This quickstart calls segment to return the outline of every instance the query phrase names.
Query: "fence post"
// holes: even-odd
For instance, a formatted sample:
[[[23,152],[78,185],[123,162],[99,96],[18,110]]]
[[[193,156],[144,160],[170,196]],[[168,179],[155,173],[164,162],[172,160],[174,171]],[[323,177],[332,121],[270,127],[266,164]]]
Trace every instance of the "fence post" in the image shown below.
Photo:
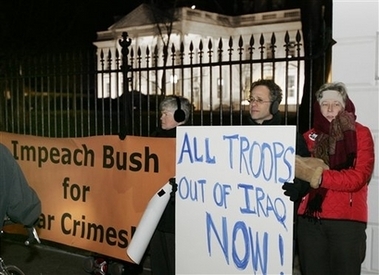
[[[122,63],[121,68],[123,79],[123,94],[121,97],[122,113],[119,117],[125,121],[123,123],[121,120],[120,127],[120,131],[119,135],[121,139],[125,139],[126,135],[131,135],[132,133],[131,127],[133,122],[132,121],[132,110],[133,106],[130,95],[129,90],[129,81],[128,72],[130,71],[130,67],[128,63],[129,46],[131,45],[131,40],[128,36],[128,32],[122,32],[122,39],[119,40],[119,44],[121,47],[122,59]]]

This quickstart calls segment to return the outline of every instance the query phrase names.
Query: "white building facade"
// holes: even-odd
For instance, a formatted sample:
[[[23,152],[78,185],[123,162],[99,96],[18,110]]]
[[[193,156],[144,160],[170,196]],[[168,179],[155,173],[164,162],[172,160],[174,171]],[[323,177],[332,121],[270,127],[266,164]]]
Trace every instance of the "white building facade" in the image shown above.
[[[257,60],[291,57],[297,54],[302,54],[300,10],[288,10],[236,16],[229,16],[183,7],[176,10],[168,47],[168,60],[165,65],[161,57],[164,44],[162,37],[167,41],[167,32],[159,33],[157,24],[152,17],[150,6],[143,4],[111,26],[106,31],[98,32],[98,40],[94,43],[97,48],[98,54],[111,52],[113,56],[121,49],[118,42],[123,32],[127,32],[131,40],[130,50],[134,51],[134,62],[138,59],[135,54],[141,52],[141,65],[146,67],[148,61],[150,66],[175,66],[197,64],[194,70],[174,68],[166,70],[166,94],[180,94],[193,99],[193,104],[199,109],[215,108],[222,103],[233,105],[233,109],[237,108],[247,98],[251,82],[260,78],[272,78],[282,87],[286,94],[288,104],[296,104],[303,87],[303,62],[294,61],[278,63],[268,62],[263,64]],[[162,91],[161,72],[152,71],[133,78],[132,88],[145,93],[150,89],[153,93]],[[119,76],[120,81],[116,82],[109,79],[103,85],[99,79],[99,90],[98,97],[118,97],[122,92],[122,80]],[[254,59],[257,64],[247,63],[240,66],[236,64],[210,67],[203,65],[220,61],[224,62]],[[153,56],[156,48],[159,52],[158,62],[154,62]],[[252,34],[254,39],[253,52],[251,57],[251,40]],[[285,44],[286,34],[288,47],[286,52]],[[181,54],[180,46],[184,48],[184,54]],[[146,59],[147,50],[150,54],[150,58]],[[301,41],[296,41],[297,34]],[[145,79],[149,79],[150,83],[146,83]],[[272,44],[276,45],[273,52]],[[135,62],[133,68],[138,66]],[[299,46],[299,52],[295,45]]]

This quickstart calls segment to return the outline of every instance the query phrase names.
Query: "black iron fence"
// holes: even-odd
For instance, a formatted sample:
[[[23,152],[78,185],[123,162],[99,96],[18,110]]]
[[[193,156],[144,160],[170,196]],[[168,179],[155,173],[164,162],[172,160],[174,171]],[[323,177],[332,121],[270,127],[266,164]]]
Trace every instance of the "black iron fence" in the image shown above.
[[[248,114],[248,106],[246,102],[251,82],[260,78],[272,78],[283,88],[284,98],[280,107],[283,114],[285,124],[298,124],[298,108],[302,93],[304,80],[304,57],[300,32],[293,34],[286,33],[282,41],[277,41],[274,33],[268,38],[261,35],[252,35],[249,41],[243,41],[242,37],[237,39],[227,38],[216,41],[201,41],[195,43],[165,46],[142,47],[132,44],[125,32],[119,42],[119,47],[107,50],[99,49],[92,53],[76,53],[3,60],[0,75],[0,107],[0,131],[51,137],[77,137],[97,135],[125,134],[147,136],[159,123],[159,102],[165,95],[176,94],[188,97],[194,106],[190,118],[189,125],[241,125]]]

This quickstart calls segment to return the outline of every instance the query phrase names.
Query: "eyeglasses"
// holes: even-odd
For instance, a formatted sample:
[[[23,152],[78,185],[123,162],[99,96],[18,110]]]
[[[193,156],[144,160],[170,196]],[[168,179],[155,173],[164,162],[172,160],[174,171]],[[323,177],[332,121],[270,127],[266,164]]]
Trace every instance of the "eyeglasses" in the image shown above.
[[[259,105],[265,103],[270,103],[273,101],[266,101],[259,98],[256,98],[252,97],[246,100],[251,104],[251,103],[255,103]]]

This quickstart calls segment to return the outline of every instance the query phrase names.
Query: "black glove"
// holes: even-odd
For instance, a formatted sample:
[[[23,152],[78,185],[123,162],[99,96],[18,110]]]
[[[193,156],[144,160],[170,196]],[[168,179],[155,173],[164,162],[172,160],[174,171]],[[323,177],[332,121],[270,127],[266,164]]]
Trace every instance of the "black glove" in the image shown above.
[[[172,189],[170,193],[170,200],[172,203],[175,199],[175,193],[177,190],[178,185],[176,183],[175,178],[170,178],[170,180],[169,181],[172,186]]]
[[[307,194],[308,194],[310,189],[310,185],[309,182],[303,181],[299,179],[295,178],[293,183],[285,182],[282,187],[282,189],[286,191],[283,193],[287,196],[289,196],[291,201],[296,202]]]

